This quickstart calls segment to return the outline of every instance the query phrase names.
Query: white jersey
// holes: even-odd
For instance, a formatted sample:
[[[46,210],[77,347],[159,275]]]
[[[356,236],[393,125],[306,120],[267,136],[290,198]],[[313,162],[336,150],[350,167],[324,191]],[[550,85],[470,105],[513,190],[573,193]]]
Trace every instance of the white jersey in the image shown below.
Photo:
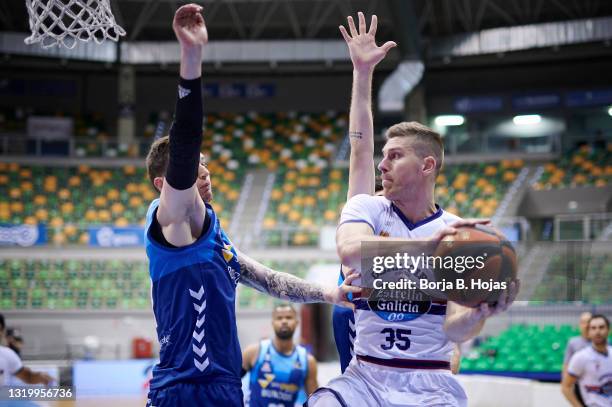
[[[22,363],[19,357],[13,350],[8,347],[0,346],[0,386],[4,386],[8,384],[9,377],[13,375],[19,371],[22,367]]]
[[[447,306],[445,302],[420,303],[418,311],[403,312],[406,308],[406,301],[373,301],[357,300],[355,314],[356,336],[354,350],[356,355],[385,359],[410,359],[420,361],[450,361],[453,351],[453,345],[447,337],[443,329]],[[437,207],[437,212],[413,225],[393,203],[381,196],[357,195],[349,200],[343,209],[339,225],[351,222],[362,222],[367,224],[374,230],[374,235],[417,239],[430,237],[440,229],[462,219]]]
[[[597,351],[590,345],[574,354],[569,362],[568,369],[568,373],[577,378],[582,397],[587,407],[612,407],[612,346],[607,346],[607,355]]]

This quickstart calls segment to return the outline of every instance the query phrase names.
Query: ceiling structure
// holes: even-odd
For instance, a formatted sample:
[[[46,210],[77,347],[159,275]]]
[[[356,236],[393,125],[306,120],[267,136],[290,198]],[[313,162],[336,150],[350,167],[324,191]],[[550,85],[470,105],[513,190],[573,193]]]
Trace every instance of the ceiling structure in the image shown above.
[[[395,40],[399,45],[397,53],[400,58],[413,57],[428,60],[428,64],[442,63],[443,58],[428,57],[427,51],[437,42],[459,34],[476,33],[488,29],[612,16],[612,1],[608,0],[201,0],[196,3],[203,5],[210,38],[216,41],[300,40],[305,41],[342,40],[337,26],[346,22],[346,15],[356,15],[357,11],[364,11],[366,15],[377,14],[379,20],[377,36],[378,41]],[[127,32],[125,40],[130,42],[149,41],[174,41],[174,36],[171,27],[172,14],[181,5],[188,2],[171,0],[109,0],[116,20]],[[25,4],[26,0],[0,0],[0,32],[29,32],[28,18]],[[66,3],[71,0],[53,0]],[[585,47],[575,47],[578,52]],[[602,53],[598,48],[595,53]]]
[[[395,38],[404,25],[412,19],[417,27],[411,27],[425,39],[461,33],[477,31],[488,28],[587,18],[612,15],[612,2],[607,0],[204,0],[196,2],[204,6],[204,13],[211,37],[216,40],[305,39],[339,39],[338,25],[346,21],[345,17],[360,10],[368,14],[376,13],[379,18],[379,32],[381,39]],[[109,0],[117,21],[127,30],[127,39],[131,41],[144,40],[153,41],[173,39],[171,20],[174,12],[183,2],[171,0]],[[28,31],[28,26],[25,0],[1,0],[0,5],[0,31]]]

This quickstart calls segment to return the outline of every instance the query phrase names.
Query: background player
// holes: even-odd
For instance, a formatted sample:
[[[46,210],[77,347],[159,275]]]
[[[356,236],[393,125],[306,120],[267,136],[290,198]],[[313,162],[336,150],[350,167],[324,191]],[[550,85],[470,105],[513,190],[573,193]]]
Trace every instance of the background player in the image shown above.
[[[36,372],[24,366],[23,365],[20,358],[14,350],[4,345],[5,330],[6,326],[4,316],[0,313],[0,387],[5,386],[8,382],[10,376],[14,376],[28,384],[43,384],[47,386],[54,382],[54,378],[43,372]]]
[[[306,282],[288,274],[275,272],[237,252],[222,229],[212,207],[206,203],[212,198],[210,175],[201,158],[202,126],[203,121],[201,71],[202,47],[209,40],[200,5],[190,4],[178,9],[174,17],[173,28],[181,48],[180,79],[174,122],[168,137],[154,142],[147,157],[147,168],[150,180],[160,192],[160,198],[152,202],[147,213],[146,234],[146,248],[150,263],[153,305],[160,345],[160,363],[153,368],[148,404],[154,406],[193,405],[193,399],[202,405],[243,405],[240,377],[241,357],[235,319],[235,291],[238,280],[252,287],[275,296],[301,302],[330,302],[351,304],[344,301],[346,292],[356,292],[352,287],[324,287]]]
[[[588,324],[588,330],[590,341],[590,345],[575,353],[569,361],[567,372],[563,375],[562,388],[563,394],[573,407],[579,407],[583,405],[574,394],[574,384],[578,383],[584,404],[588,407],[612,407],[612,346],[608,345],[609,321],[604,315],[593,315]]]
[[[249,345],[243,352],[243,371],[250,372],[249,383],[249,407],[268,407],[268,405],[293,407],[297,400],[300,389],[304,389],[306,395],[310,395],[318,388],[316,359],[302,346],[294,343],[293,336],[298,324],[297,312],[291,304],[282,304],[274,307],[272,315],[272,324],[274,331],[274,338],[263,340],[256,344]]]
[[[364,13],[358,12],[360,30],[350,37],[343,26],[339,27],[347,44],[353,66],[353,78],[349,119],[349,135],[350,143],[349,172],[347,200],[358,194],[375,194],[374,139],[373,115],[371,106],[373,73],[376,66],[397,43],[391,41],[387,42],[380,47],[376,45],[375,38],[377,27],[377,16],[373,14],[370,25],[370,29],[366,32],[365,28],[366,23]],[[353,310],[345,307],[334,306],[333,313],[333,322],[334,338],[340,359],[341,371],[345,370],[353,356],[353,344],[355,333]],[[339,278],[339,284],[343,283],[347,269],[342,267]],[[348,16],[349,26],[355,28],[352,17]],[[381,184],[377,190],[382,190]]]
[[[588,325],[592,315],[590,312],[584,312],[580,314],[579,322],[580,336],[570,338],[567,344],[564,356],[562,371],[562,377],[566,374],[568,365],[571,358],[578,351],[590,345],[590,341],[588,335],[589,328]],[[579,387],[576,383],[574,387],[574,392],[580,403],[584,403],[581,396]]]

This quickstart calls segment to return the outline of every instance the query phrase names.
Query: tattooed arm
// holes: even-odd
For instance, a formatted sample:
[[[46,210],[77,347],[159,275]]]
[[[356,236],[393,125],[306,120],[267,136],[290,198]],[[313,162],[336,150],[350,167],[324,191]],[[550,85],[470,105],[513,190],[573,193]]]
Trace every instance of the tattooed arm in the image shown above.
[[[359,275],[356,273],[352,275],[345,280],[344,284],[338,287],[332,286],[326,286],[304,280],[290,274],[273,270],[248,257],[240,251],[237,255],[241,270],[241,275],[240,282],[259,291],[280,299],[288,300],[292,302],[305,303],[327,302],[353,308],[353,304],[348,301],[346,297],[348,293],[358,293],[362,290],[358,287],[353,287],[349,284]]]

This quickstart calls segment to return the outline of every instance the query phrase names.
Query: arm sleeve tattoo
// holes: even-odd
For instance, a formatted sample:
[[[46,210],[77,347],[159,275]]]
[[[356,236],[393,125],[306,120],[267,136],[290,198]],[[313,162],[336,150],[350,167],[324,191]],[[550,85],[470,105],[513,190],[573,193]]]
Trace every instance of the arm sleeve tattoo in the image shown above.
[[[246,256],[242,253],[238,253],[238,260],[241,270],[241,276],[240,281],[244,284],[259,291],[281,299],[288,300],[292,302],[304,303],[325,302],[324,294],[325,288],[319,284],[309,282],[287,273],[275,271]]]

